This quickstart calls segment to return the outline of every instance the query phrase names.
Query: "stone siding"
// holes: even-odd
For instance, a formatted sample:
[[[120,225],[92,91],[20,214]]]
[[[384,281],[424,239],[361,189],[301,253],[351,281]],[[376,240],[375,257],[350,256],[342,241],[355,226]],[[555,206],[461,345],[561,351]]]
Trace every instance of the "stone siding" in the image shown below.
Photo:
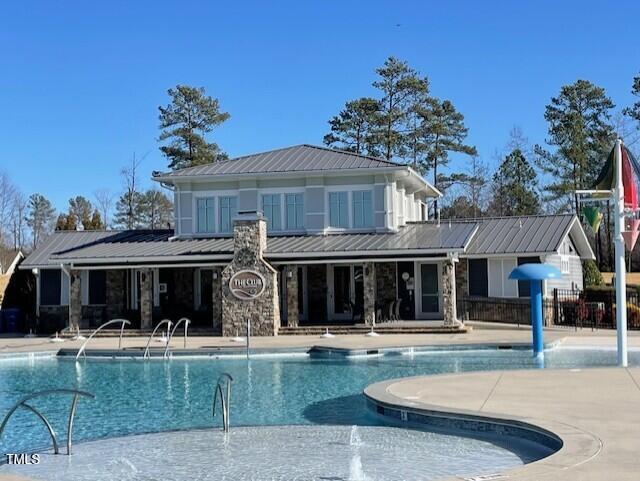
[[[107,304],[106,309],[107,316],[109,320],[121,317],[125,311],[126,303],[126,297],[125,293],[126,285],[126,273],[129,271],[121,270],[108,270],[106,274],[106,300]]]
[[[442,286],[443,310],[444,326],[451,326],[457,323],[456,306],[456,297],[454,277],[455,273],[454,263],[450,258],[442,262]]]
[[[81,274],[79,270],[69,270],[70,280],[69,303],[69,321],[68,326],[70,331],[75,331],[80,328],[82,317],[82,303]]]
[[[374,325],[376,321],[375,303],[376,299],[376,284],[374,263],[370,262],[366,262],[363,266],[363,320],[366,325]]]
[[[323,264],[312,264],[307,267],[307,282],[308,288],[307,292],[308,298],[309,312],[307,318],[313,322],[327,322],[327,295],[328,291],[327,282],[327,266]]]
[[[267,240],[266,222],[261,215],[246,215],[234,221],[234,259],[222,272],[222,332],[224,336],[234,336],[238,333],[245,333],[247,319],[251,320],[252,334],[258,336],[271,336],[276,335],[280,326],[280,311],[277,278],[277,270],[264,260],[263,255]],[[249,300],[238,299],[231,292],[229,288],[229,281],[234,274],[245,269],[255,271],[262,275],[265,284],[263,293],[257,298]]]
[[[153,271],[150,269],[142,269],[140,273],[140,327],[143,329],[151,329],[152,325],[153,305],[153,300],[152,281]]]
[[[213,329],[216,334],[222,334],[222,267],[213,267],[212,292],[212,321]]]
[[[287,326],[292,327],[297,327],[299,314],[298,303],[298,291],[300,279],[298,279],[298,265],[290,265],[285,268],[286,289],[287,309]]]

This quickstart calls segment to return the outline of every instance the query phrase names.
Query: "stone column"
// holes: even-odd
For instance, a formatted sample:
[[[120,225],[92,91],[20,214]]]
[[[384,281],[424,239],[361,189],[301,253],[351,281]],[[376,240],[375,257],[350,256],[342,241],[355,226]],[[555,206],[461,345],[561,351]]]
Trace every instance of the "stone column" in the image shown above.
[[[141,329],[151,329],[152,325],[153,295],[152,282],[153,271],[150,269],[143,269],[140,273],[140,325]]]
[[[366,325],[374,325],[376,321],[375,304],[376,291],[375,270],[374,263],[370,262],[363,263],[363,288],[364,292],[363,297],[363,319]]]
[[[126,303],[125,288],[126,284],[125,279],[125,270],[108,270],[106,273],[106,291],[107,313],[108,320],[122,317],[125,310],[125,301]]]
[[[212,325],[215,333],[221,335],[222,333],[222,267],[213,267],[212,292]]]
[[[288,265],[285,269],[287,304],[287,325],[290,327],[298,327],[298,322],[299,311],[298,306],[298,287],[299,289],[298,268],[296,265]]]
[[[69,301],[69,321],[68,326],[70,331],[75,332],[80,326],[82,315],[81,274],[79,270],[70,270],[69,273],[70,280]]]
[[[458,323],[457,319],[455,283],[455,269],[453,259],[448,258],[443,262],[442,269],[443,310],[444,324],[446,326],[453,326]]]

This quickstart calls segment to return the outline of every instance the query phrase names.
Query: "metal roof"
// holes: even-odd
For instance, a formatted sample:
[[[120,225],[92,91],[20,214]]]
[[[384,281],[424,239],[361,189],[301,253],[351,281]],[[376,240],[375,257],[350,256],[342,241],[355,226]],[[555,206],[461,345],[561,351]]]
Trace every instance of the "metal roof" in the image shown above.
[[[377,158],[344,151],[304,144],[240,157],[234,159],[181,169],[164,173],[154,173],[154,177],[165,179],[176,179],[181,177],[262,173],[304,172],[309,171],[344,170],[371,168],[406,168],[405,165]]]
[[[566,236],[570,234],[582,258],[592,258],[593,254],[580,224],[574,215],[555,215],[481,219],[470,221],[446,221],[438,225],[432,222],[411,223],[394,233],[358,233],[322,235],[268,236],[266,257],[270,259],[343,256],[413,254],[426,256],[454,251],[464,256],[543,254],[557,252]],[[133,230],[127,231],[87,232],[63,231],[54,233],[23,261],[21,268],[41,267],[48,265],[56,266],[62,263],[87,264],[94,262],[119,263],[230,259],[233,254],[233,238],[227,237],[192,239],[169,239],[174,235],[172,230]]]
[[[466,249],[465,254],[472,255],[519,254],[549,253],[557,251],[577,218],[572,214],[564,215],[550,215],[528,216],[477,219],[473,221],[478,227],[478,231]]]

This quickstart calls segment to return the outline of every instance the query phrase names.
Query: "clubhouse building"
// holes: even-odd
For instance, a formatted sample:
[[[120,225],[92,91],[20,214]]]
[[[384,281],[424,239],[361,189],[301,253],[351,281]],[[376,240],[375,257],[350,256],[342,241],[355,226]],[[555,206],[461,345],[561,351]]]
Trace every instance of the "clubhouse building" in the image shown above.
[[[507,279],[511,269],[525,262],[544,262],[556,265],[563,272],[563,279],[545,283],[545,295],[550,296],[554,288],[579,289],[583,287],[581,260],[595,258],[578,219],[572,215],[533,216],[440,221],[428,218],[430,203],[442,194],[410,167],[380,159],[309,145],[300,145],[155,175],[153,179],[174,193],[175,229],[165,230],[93,231],[56,231],[20,264],[20,268],[32,270],[37,279],[37,314],[40,323],[73,329],[93,327],[113,318],[126,318],[137,328],[149,329],[162,319],[191,318],[193,326],[216,334],[233,335],[244,330],[244,321],[250,317],[256,335],[276,335],[281,327],[326,325],[421,322],[433,326],[457,326],[464,317],[463,299],[515,299],[528,296],[528,285]]]

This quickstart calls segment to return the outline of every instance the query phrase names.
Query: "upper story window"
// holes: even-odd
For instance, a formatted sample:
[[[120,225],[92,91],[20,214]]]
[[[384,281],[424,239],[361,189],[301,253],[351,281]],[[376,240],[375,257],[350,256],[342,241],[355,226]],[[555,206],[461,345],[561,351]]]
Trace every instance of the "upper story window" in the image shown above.
[[[223,196],[219,198],[219,232],[224,233],[231,232],[233,227],[233,219],[237,214],[237,196]]]
[[[339,228],[349,228],[348,205],[348,192],[329,192],[329,223],[330,227]]]
[[[267,230],[282,230],[281,215],[281,194],[264,194],[262,197],[262,209],[267,221]]]
[[[364,191],[353,191],[353,228],[364,228],[373,226],[373,216],[372,193],[369,189]]]
[[[215,214],[214,205],[214,197],[210,197],[206,198],[197,198],[197,233],[213,233],[215,229],[214,212]]]
[[[291,230],[302,229],[304,226],[304,207],[303,194],[299,193],[285,194],[286,204],[286,229]]]

